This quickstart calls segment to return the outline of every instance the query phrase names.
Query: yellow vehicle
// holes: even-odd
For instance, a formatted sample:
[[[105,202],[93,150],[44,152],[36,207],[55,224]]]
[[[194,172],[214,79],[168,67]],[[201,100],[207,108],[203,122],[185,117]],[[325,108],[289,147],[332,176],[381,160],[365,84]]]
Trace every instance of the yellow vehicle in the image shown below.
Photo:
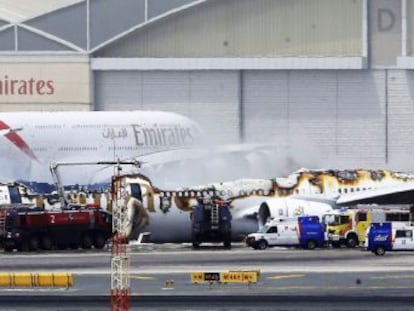
[[[323,215],[322,220],[325,226],[329,241],[333,247],[339,247],[342,245],[352,248],[364,243],[365,241],[366,232],[372,222],[396,222],[409,223],[410,219],[410,213],[409,209],[397,208],[384,208],[362,208],[341,210]]]

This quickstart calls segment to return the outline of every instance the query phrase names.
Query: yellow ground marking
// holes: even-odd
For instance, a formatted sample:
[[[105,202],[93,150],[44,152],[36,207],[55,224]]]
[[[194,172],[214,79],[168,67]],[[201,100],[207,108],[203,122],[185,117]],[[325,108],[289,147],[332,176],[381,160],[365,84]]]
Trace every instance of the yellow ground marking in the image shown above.
[[[154,277],[147,276],[135,275],[130,275],[129,277],[130,279],[145,280],[154,280]]]
[[[292,274],[290,275],[281,275],[277,276],[267,277],[268,279],[277,280],[283,279],[296,278],[304,277],[306,275],[304,274]]]

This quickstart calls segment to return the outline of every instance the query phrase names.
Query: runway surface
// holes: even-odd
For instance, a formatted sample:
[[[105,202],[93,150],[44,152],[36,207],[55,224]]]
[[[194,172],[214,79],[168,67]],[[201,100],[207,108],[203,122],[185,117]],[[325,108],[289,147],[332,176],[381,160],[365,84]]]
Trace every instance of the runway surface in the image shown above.
[[[189,245],[148,245],[130,247],[130,275],[132,303],[140,306],[139,310],[186,310],[185,307],[193,306],[191,310],[254,310],[412,310],[414,303],[414,252],[395,252],[379,257],[360,249],[321,249],[312,251],[296,249],[275,248],[259,251],[236,245],[231,251],[216,247],[207,247],[193,251]],[[80,305],[82,310],[88,306],[93,310],[102,310],[102,305],[109,305],[110,279],[110,254],[108,250],[99,252],[63,251],[55,253],[0,254],[1,272],[70,272],[74,274],[74,287],[67,289],[0,289],[0,310],[18,310],[25,302],[45,306],[53,305],[54,299],[62,304],[67,303],[73,308],[73,304]],[[211,283],[191,284],[190,272],[209,272],[242,271],[248,270],[260,271],[260,280],[255,284],[229,284]],[[13,299],[9,297],[18,297],[19,305],[12,309],[1,309],[1,305],[12,307]]]

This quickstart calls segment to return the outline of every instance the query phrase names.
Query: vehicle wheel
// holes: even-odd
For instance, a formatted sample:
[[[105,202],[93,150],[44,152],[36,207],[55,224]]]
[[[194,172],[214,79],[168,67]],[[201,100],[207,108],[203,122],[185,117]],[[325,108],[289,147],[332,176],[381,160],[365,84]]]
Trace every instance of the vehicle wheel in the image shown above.
[[[231,247],[231,242],[229,241],[224,241],[224,243],[223,243],[225,248],[230,249]]]
[[[310,241],[309,239],[306,243],[306,248],[310,250],[312,250],[316,248],[316,243],[315,241],[311,239]]]
[[[52,238],[48,235],[44,235],[41,239],[41,248],[45,250],[51,250],[53,245]]]
[[[331,242],[332,247],[335,248],[340,248],[341,247],[341,243],[337,241],[333,242]]]
[[[384,247],[382,246],[378,246],[377,248],[376,246],[375,253],[375,254],[379,256],[383,256],[385,253],[386,252]]]
[[[38,237],[34,236],[29,239],[29,249],[30,251],[34,251],[38,250],[39,246],[39,241]]]
[[[103,249],[106,243],[106,240],[102,233],[97,233],[95,236],[93,244],[96,249]]]
[[[92,245],[93,245],[93,241],[91,235],[87,233],[87,234],[84,235],[82,239],[82,248],[85,249],[91,249]]]
[[[261,240],[259,241],[258,241],[257,245],[257,249],[262,250],[266,249],[268,245],[266,241],[265,240]]]
[[[359,245],[358,238],[354,235],[352,234],[347,237],[347,247],[350,248],[354,248]]]
[[[29,250],[29,245],[28,241],[25,240],[17,247],[18,251],[23,252],[28,252]]]
[[[13,249],[15,249],[11,246],[5,246],[4,249],[5,252],[13,252]]]
[[[70,243],[69,246],[70,249],[75,250],[79,249],[79,244],[77,243]]]
[[[199,249],[200,247],[200,243],[196,241],[193,241],[192,244],[193,249]]]

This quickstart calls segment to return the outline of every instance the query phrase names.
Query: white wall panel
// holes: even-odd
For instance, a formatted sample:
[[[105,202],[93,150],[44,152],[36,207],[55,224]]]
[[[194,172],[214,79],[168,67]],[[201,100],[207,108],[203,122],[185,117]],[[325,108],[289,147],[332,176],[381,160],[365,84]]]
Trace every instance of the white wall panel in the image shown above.
[[[244,89],[243,94],[244,102],[243,109],[245,118],[244,122],[245,140],[249,142],[270,142],[279,141],[281,136],[284,137],[288,134],[289,118],[288,104],[289,100],[288,86],[289,86],[289,71],[246,71],[244,74]]]
[[[250,142],[264,139],[290,146],[295,153],[302,153],[301,157],[316,166],[351,166],[384,165],[385,157],[385,130],[384,71],[248,71],[245,75],[245,101],[244,105],[245,117],[245,139]]]
[[[336,73],[329,71],[292,71],[290,75],[289,92],[289,129],[290,143],[299,144],[303,144],[314,149],[315,145],[321,154],[325,154],[334,152],[335,145],[336,131],[335,125],[336,121]],[[320,157],[319,154],[310,156]],[[306,152],[306,148],[300,149]]]
[[[95,103],[97,110],[131,110],[136,109],[173,111],[190,117],[199,122],[208,133],[213,142],[237,142],[239,137],[238,96],[238,87],[237,72],[227,71],[125,71],[96,71],[95,76]]]
[[[390,70],[388,74],[389,114],[389,158],[391,166],[402,169],[414,170],[414,72],[410,70]]]
[[[384,71],[377,71],[347,71],[341,72],[338,76],[338,114],[337,133],[338,137],[337,146],[337,154],[340,158],[353,159],[355,165],[383,166],[385,161],[385,80]]]

